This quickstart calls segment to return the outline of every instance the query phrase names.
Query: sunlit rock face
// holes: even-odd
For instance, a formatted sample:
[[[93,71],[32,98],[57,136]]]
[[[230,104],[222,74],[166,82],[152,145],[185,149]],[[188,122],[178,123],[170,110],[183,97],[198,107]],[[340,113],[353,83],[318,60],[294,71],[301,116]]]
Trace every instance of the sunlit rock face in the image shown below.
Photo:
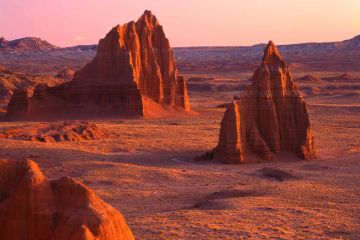
[[[313,136],[311,130],[309,117],[306,106],[297,86],[293,81],[290,72],[289,67],[282,57],[274,43],[270,41],[265,50],[263,59],[261,65],[255,72],[252,78],[252,84],[248,86],[240,98],[230,105],[227,109],[222,121],[218,146],[214,150],[214,157],[220,161],[228,163],[242,163],[277,160],[280,153],[293,153],[299,158],[307,159],[315,157],[314,144]]]
[[[16,93],[8,107],[8,119],[17,119],[76,118],[80,117],[89,118],[97,118],[123,116],[143,116],[145,112],[144,98],[165,107],[188,111],[190,108],[186,85],[184,78],[180,77],[175,62],[172,50],[161,25],[150,11],[146,11],[137,22],[132,21],[122,26],[116,26],[101,40],[95,58],[81,70],[75,73],[73,80],[54,88],[42,88],[35,89],[34,94],[31,98],[25,100],[22,93]]]
[[[132,240],[134,238],[123,216],[116,210],[96,196],[93,191],[74,179],[67,177],[62,178],[58,180],[49,180],[44,176],[36,163],[30,160],[18,161],[14,161],[0,160],[0,239],[13,240],[27,239],[28,240],[62,240],[66,239],[73,240]]]

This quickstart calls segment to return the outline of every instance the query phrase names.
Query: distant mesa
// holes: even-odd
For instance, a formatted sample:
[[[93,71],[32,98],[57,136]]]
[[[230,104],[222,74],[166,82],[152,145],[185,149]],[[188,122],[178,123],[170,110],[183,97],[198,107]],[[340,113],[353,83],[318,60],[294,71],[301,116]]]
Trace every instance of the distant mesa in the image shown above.
[[[0,51],[11,52],[15,52],[36,51],[47,51],[56,49],[59,48],[39,38],[32,37],[28,37],[9,41],[8,42],[4,37],[0,38]]]
[[[221,127],[218,145],[211,153],[206,154],[206,158],[211,158],[226,163],[243,163],[269,161],[279,160],[280,154],[291,153],[297,157],[304,159],[309,159],[315,157],[314,141],[310,125],[310,121],[305,102],[300,94],[297,86],[292,80],[288,64],[283,59],[274,43],[270,41],[265,50],[261,65],[255,72],[252,78],[252,84],[248,86],[240,97],[228,106],[221,123]]]
[[[36,163],[30,160],[16,161],[4,160],[0,160],[0,239],[9,239],[46,240],[50,239],[59,240],[65,239],[74,240],[133,240],[134,237],[123,216],[115,209],[103,201],[90,189],[73,178],[65,177],[58,180],[50,180],[45,177]]]
[[[33,97],[27,99],[23,92],[16,92],[10,102],[7,114],[9,120],[34,120],[68,118],[101,118],[146,116],[148,111],[147,106],[158,105],[164,108],[175,109],[185,112],[190,110],[187,88],[184,78],[180,76],[174,60],[173,52],[161,26],[154,15],[150,11],[146,11],[137,22],[132,21],[122,26],[116,26],[107,34],[105,38],[100,40],[98,49],[95,58],[81,70],[76,72],[72,81],[53,88],[36,88]]]

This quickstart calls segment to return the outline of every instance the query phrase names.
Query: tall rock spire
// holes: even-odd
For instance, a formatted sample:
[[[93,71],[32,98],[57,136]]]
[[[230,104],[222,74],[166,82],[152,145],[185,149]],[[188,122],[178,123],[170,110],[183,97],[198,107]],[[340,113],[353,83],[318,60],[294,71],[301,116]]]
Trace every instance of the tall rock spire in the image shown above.
[[[265,49],[263,59],[261,65],[255,72],[252,78],[252,84],[247,87],[245,91],[235,103],[228,108],[224,116],[220,131],[219,144],[214,150],[214,154],[215,158],[223,162],[242,163],[257,161],[267,161],[276,160],[278,155],[283,152],[288,152],[293,153],[297,156],[306,159],[315,157],[313,134],[310,127],[310,121],[306,106],[297,86],[293,81],[290,72],[289,67],[282,57],[274,43],[271,40]],[[239,126],[240,130],[236,128],[233,126]]]
[[[277,46],[270,40],[267,45],[264,51],[263,62],[270,62],[276,60],[281,61],[283,60],[281,55],[279,51],[278,50]]]

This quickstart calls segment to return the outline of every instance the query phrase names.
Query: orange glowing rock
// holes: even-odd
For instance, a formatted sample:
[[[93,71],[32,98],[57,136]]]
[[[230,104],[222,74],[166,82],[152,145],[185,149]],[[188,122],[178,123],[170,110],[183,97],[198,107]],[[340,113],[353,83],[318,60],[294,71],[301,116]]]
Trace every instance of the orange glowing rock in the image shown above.
[[[144,103],[144,98],[164,107],[188,111],[190,108],[186,85],[184,78],[180,77],[175,62],[172,50],[161,25],[150,11],[146,11],[137,22],[132,21],[122,26],[115,26],[99,43],[97,54],[93,60],[82,69],[75,73],[73,80],[53,88],[37,88],[31,98],[27,98],[22,92],[16,92],[10,102],[7,111],[7,116],[9,120],[38,119],[81,118],[98,118],[124,116],[143,116],[146,111]]]

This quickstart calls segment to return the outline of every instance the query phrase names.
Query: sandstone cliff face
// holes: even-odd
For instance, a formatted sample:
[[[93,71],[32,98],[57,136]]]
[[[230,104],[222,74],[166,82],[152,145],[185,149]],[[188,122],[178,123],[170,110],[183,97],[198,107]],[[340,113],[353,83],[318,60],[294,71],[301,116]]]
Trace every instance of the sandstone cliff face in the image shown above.
[[[168,107],[190,110],[185,80],[180,77],[174,61],[173,52],[161,26],[154,15],[150,11],[146,11],[137,22],[130,22],[122,26],[116,26],[107,34],[105,38],[100,40],[97,54],[94,59],[81,70],[76,72],[72,81],[55,88],[47,89],[36,89],[33,96],[29,101],[19,100],[19,97],[15,96],[11,105],[8,110],[8,119],[23,119],[75,117],[79,116],[94,117],[133,116],[144,116],[144,110],[143,97],[151,99],[154,103]],[[26,115],[18,113],[17,109],[27,109]],[[20,106],[25,102],[26,106]]]
[[[45,178],[37,164],[29,160],[19,161],[12,161],[0,160],[0,239],[15,240],[23,239],[32,240],[61,240],[65,239],[74,240],[129,240],[134,238],[123,216],[116,210],[98,198],[94,192],[79,182],[71,178],[66,177],[56,181],[52,181]]]
[[[297,85],[293,82],[288,65],[283,60],[276,46],[270,41],[265,50],[263,59],[261,65],[256,71],[253,76],[251,85],[247,87],[244,93],[227,110],[222,121],[218,147],[214,151],[214,157],[224,162],[237,163],[243,163],[261,160],[266,161],[276,160],[278,154],[285,152],[291,152],[304,159],[312,158],[315,156],[314,147],[314,142],[310,126],[310,122],[305,102],[299,92]]]

